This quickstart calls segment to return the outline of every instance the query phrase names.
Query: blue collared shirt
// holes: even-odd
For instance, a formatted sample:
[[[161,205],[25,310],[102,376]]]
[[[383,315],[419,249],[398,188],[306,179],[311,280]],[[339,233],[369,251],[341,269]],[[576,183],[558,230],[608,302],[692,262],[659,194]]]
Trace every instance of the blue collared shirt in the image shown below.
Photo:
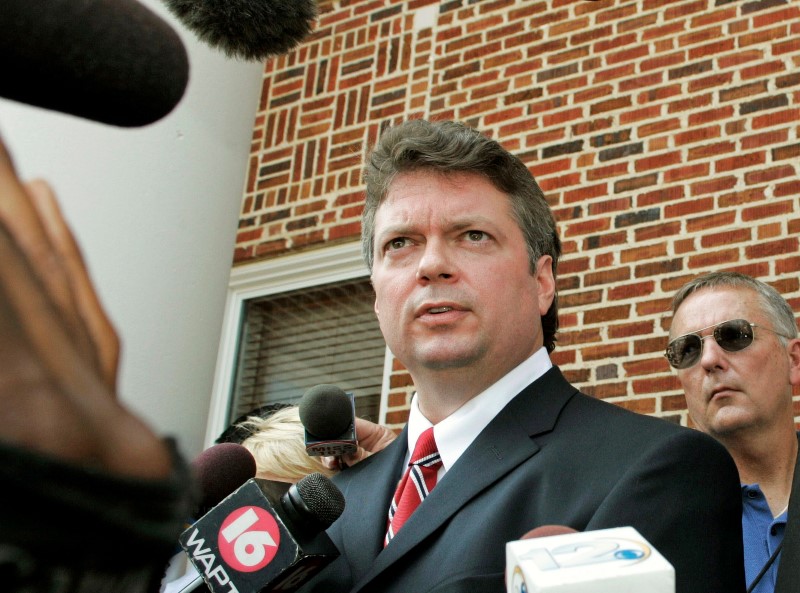
[[[744,484],[742,488],[742,521],[746,583],[748,587],[759,573],[783,538],[787,521],[788,513],[786,509],[777,517],[773,517],[765,496],[757,484],[748,485]],[[774,593],[780,554],[779,554],[752,593]]]

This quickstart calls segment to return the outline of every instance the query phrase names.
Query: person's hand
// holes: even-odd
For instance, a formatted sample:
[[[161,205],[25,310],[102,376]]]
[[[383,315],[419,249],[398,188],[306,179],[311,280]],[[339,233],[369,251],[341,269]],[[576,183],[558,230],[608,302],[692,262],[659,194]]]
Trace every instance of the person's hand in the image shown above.
[[[17,178],[10,155],[0,141],[0,441],[77,464],[123,475],[150,478],[162,478],[170,473],[172,462],[167,446],[143,422],[124,408],[116,399],[116,380],[119,355],[119,340],[98,299],[77,244],[59,209],[51,188],[43,181],[24,183]]]
[[[358,442],[357,452],[344,455],[340,458],[331,456],[323,457],[322,462],[324,466],[330,469],[340,469],[344,466],[352,466],[370,455],[383,449],[397,437],[394,431],[382,425],[376,424],[365,419],[356,417],[355,422],[355,429]]]

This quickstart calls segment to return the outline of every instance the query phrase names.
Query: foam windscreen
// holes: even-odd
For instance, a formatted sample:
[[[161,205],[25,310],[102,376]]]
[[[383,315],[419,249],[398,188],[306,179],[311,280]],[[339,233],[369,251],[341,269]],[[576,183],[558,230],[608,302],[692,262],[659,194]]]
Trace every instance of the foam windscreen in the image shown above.
[[[189,78],[189,63],[187,53],[179,36],[163,19],[135,0],[5,0],[2,7],[4,31],[0,35],[0,96],[29,105],[73,115],[94,121],[124,127],[142,126],[155,122],[170,113],[183,97]]]

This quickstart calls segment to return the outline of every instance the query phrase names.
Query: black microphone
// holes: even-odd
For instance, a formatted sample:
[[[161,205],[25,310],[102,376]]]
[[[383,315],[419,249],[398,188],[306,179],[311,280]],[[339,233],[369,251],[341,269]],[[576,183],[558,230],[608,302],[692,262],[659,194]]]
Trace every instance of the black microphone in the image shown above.
[[[293,485],[277,501],[263,486],[266,481],[255,478],[248,481],[200,519],[180,536],[180,543],[212,593],[256,593],[264,591],[294,591],[340,555],[325,531],[344,511],[344,497],[335,485],[321,473],[312,473]]]
[[[232,443],[221,443],[212,446],[200,453],[190,464],[193,473],[200,489],[200,500],[196,508],[195,517],[201,516],[206,513],[248,480],[256,476],[257,469],[255,459],[247,448],[241,445]]]
[[[15,101],[121,127],[143,126],[155,122],[170,113],[183,96],[189,78],[189,65],[187,53],[178,35],[166,22],[135,0],[5,0],[2,5],[3,32],[0,38],[0,96]]]
[[[304,394],[298,406],[300,419],[305,429],[305,444],[307,453],[312,456],[340,456],[357,451],[357,440],[355,430],[355,413],[354,394],[345,392],[335,385],[323,384],[312,387]]]
[[[237,57],[247,60],[259,61],[291,51],[311,32],[318,13],[316,1],[310,0],[165,0],[167,7],[202,41],[214,48],[220,49],[229,57]]]

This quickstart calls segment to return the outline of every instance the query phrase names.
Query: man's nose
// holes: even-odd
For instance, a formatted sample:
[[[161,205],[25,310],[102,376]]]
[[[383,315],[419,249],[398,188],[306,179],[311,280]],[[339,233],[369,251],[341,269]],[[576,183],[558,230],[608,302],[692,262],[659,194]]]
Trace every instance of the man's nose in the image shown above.
[[[455,274],[455,265],[453,254],[444,240],[438,239],[434,239],[426,242],[424,250],[418,264],[417,277],[417,281],[432,281],[445,280],[453,278]]]
[[[718,368],[723,368],[727,363],[727,353],[716,341],[713,334],[709,334],[701,337],[702,342],[700,363],[702,367],[708,371]]]

